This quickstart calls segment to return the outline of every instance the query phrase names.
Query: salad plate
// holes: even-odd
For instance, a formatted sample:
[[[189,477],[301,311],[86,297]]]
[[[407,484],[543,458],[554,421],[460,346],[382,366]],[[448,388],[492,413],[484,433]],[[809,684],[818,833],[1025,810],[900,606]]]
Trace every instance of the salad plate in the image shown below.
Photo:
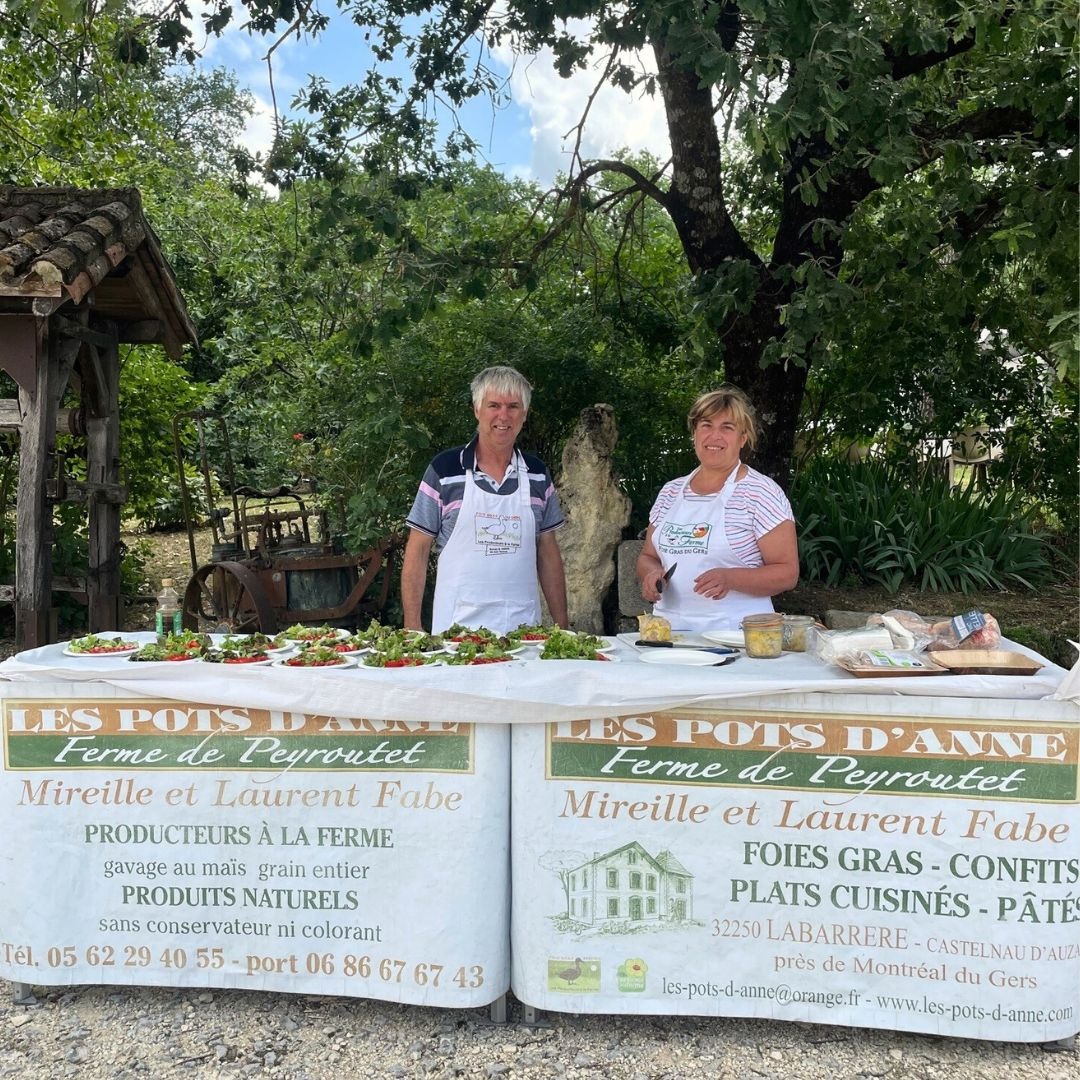
[[[525,652],[528,646],[524,644],[510,645],[501,651],[508,656],[517,656]],[[443,647],[443,652],[451,654],[456,654],[463,643],[454,641],[447,640]],[[483,648],[485,643],[476,643],[478,648]]]
[[[356,662],[354,656],[337,653],[333,649],[317,646],[313,646],[289,656],[273,659],[273,666],[286,668],[291,670],[341,668],[353,666]]]
[[[281,640],[296,644],[309,643],[330,638],[341,640],[352,636],[350,631],[344,628],[333,627],[325,625],[312,627],[297,624],[287,628],[278,635]]]
[[[558,630],[552,633],[539,655],[540,660],[570,660],[611,661],[616,659],[608,654],[614,647],[613,639],[577,632]]]
[[[141,642],[125,638],[120,635],[95,635],[91,634],[72,640],[63,651],[63,655],[82,658],[98,658],[110,656],[126,656],[140,649]]]
[[[217,656],[213,650],[203,658],[205,663],[223,666],[246,667],[255,667],[268,666],[276,662],[275,658],[267,654],[263,657],[255,656]]]
[[[242,652],[257,646],[270,657],[283,656],[294,648],[294,643],[275,644],[276,637],[263,634],[232,634],[212,633],[209,635],[213,649],[235,649]]]
[[[506,635],[511,641],[529,647],[542,647],[553,633],[560,628],[551,625],[537,624],[520,626]]]
[[[188,663],[202,663],[202,655],[194,652],[180,652],[168,653],[162,650],[160,655],[147,650],[160,649],[160,646],[145,646],[136,653],[127,655],[130,663],[163,663],[167,664]]]
[[[432,653],[424,653],[396,655],[387,655],[375,650],[358,661],[359,666],[378,669],[396,669],[435,666],[441,665],[442,661]]]

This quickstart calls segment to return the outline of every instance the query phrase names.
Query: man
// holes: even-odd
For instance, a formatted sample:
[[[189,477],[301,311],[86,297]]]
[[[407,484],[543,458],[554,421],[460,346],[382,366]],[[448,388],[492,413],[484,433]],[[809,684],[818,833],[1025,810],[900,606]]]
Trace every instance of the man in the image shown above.
[[[477,434],[469,444],[440,453],[428,467],[407,520],[409,532],[402,568],[402,596],[405,628],[421,629],[421,606],[432,543],[439,552],[431,630],[438,634],[456,622],[472,627],[485,626],[499,634],[540,620],[538,582],[556,624],[567,627],[567,607],[563,564],[555,532],[564,522],[549,472],[542,461],[517,451],[515,444],[527,416],[532,391],[529,382],[512,367],[498,366],[483,370],[471,383],[473,409],[478,422]]]

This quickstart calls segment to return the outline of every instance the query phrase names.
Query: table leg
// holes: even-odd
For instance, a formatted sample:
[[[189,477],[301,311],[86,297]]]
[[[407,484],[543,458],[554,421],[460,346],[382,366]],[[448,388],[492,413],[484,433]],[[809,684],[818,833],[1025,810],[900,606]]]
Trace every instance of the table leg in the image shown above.
[[[507,1021],[507,995],[504,994],[491,1003],[489,1013],[491,1022],[497,1024],[505,1024]]]
[[[24,1003],[31,1004],[36,1000],[32,994],[30,984],[17,982],[12,984],[13,999],[16,1004]]]
[[[1077,1033],[1073,1035],[1041,1044],[1044,1050],[1051,1052],[1070,1052],[1076,1049],[1077,1041]]]

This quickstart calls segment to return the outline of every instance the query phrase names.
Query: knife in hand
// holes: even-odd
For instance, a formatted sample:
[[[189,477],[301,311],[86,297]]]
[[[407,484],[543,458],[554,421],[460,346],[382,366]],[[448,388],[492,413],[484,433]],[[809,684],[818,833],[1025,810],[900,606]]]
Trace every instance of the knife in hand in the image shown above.
[[[656,583],[657,594],[662,594],[665,585],[671,578],[677,568],[677,562],[671,565],[671,566]]]

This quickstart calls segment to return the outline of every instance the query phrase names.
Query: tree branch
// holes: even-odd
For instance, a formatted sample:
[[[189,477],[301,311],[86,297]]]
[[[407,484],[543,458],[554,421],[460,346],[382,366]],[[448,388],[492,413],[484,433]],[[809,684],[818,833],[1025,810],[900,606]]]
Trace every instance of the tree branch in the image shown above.
[[[976,43],[976,33],[973,28],[961,38],[955,39],[951,37],[944,49],[915,53],[908,52],[905,47],[896,46],[889,42],[882,43],[884,57],[891,70],[891,75],[894,80],[898,81],[929,69],[972,49]],[[999,19],[999,25],[1006,25],[1016,10],[1010,6],[1003,10]],[[944,29],[951,33],[959,24],[957,20],[953,19],[945,22]]]
[[[955,139],[968,136],[977,141],[1030,133],[1035,128],[1035,116],[1027,110],[1011,106],[991,106],[958,119],[939,128],[916,127],[915,132],[921,139],[938,141]]]
[[[569,187],[572,196],[579,197],[587,180],[598,173],[613,172],[626,176],[633,181],[632,186],[617,193],[622,197],[637,190],[650,197],[671,214],[671,201],[667,192],[657,186],[654,180],[647,177],[636,168],[623,161],[604,159],[592,162],[581,170],[573,179]]]

